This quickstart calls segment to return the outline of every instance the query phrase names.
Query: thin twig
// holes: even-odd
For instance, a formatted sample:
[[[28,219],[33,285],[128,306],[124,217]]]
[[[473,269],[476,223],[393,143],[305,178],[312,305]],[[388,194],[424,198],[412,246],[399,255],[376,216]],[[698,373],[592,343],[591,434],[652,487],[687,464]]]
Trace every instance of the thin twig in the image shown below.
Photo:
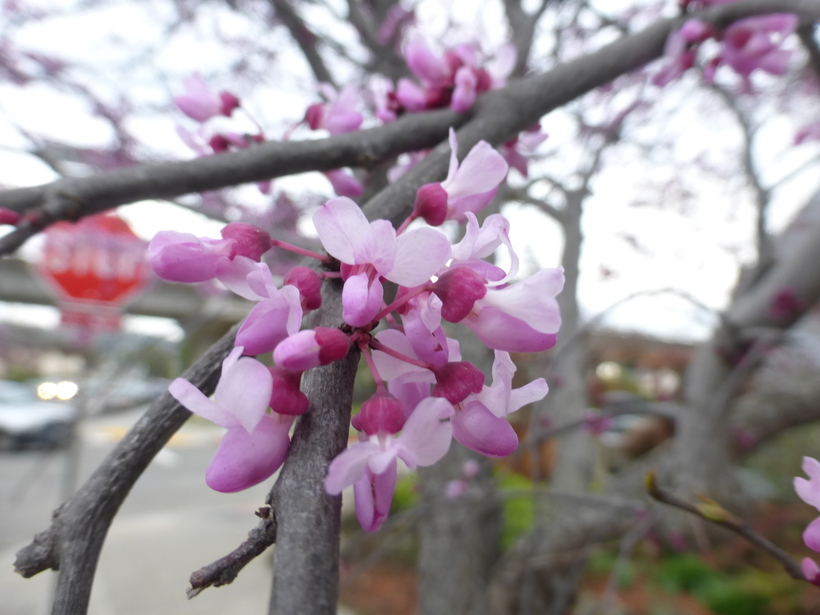
[[[743,537],[778,561],[794,579],[806,581],[800,565],[795,559],[753,529],[744,521],[725,509],[712,499],[703,496],[699,496],[703,501],[699,504],[693,504],[674,494],[660,487],[657,483],[655,472],[651,470],[646,477],[647,491],[651,497],[658,501],[683,510],[727,529]]]
[[[257,527],[251,530],[248,535],[248,539],[227,555],[200,569],[191,574],[190,581],[191,586],[187,591],[188,600],[194,598],[207,588],[212,586],[217,587],[230,584],[247,564],[276,542],[277,526],[275,515],[271,508],[265,507],[259,509],[256,513],[261,519]]]

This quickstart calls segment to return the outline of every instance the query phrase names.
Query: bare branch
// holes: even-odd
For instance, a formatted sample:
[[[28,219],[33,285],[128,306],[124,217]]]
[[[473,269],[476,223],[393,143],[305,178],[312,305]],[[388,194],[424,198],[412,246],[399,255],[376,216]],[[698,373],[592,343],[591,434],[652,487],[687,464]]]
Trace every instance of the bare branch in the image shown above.
[[[17,572],[27,578],[49,568],[59,570],[53,612],[65,615],[83,615],[87,609],[94,573],[102,545],[111,522],[133,485],[157,453],[190,416],[190,412],[184,408],[167,392],[155,401],[71,499],[55,511],[51,527],[37,535],[31,544],[18,551],[15,566]],[[208,395],[214,391],[221,362],[233,347],[237,325],[182,375]]]
[[[565,218],[564,212],[550,204],[546,201],[532,196],[524,189],[518,189],[508,188],[503,195],[506,199],[522,202],[536,207],[559,222],[563,222]]]
[[[329,83],[335,87],[336,83],[326,66],[317,47],[317,37],[306,25],[298,13],[288,0],[268,0],[275,10],[278,17],[288,30],[294,40],[300,48],[317,81]]]
[[[230,584],[247,564],[263,552],[276,541],[277,525],[273,512],[270,508],[266,507],[258,510],[256,514],[262,519],[256,528],[249,532],[248,539],[239,545],[234,551],[210,564],[192,573],[190,580],[191,587],[186,591],[189,599],[194,598],[207,588]]]
[[[725,509],[715,501],[708,498],[702,497],[703,502],[699,504],[693,504],[658,486],[656,480],[654,470],[646,476],[647,490],[649,495],[658,501],[680,509],[723,527],[743,537],[778,561],[783,567],[794,579],[806,581],[800,565],[787,553],[751,528],[748,524]]]

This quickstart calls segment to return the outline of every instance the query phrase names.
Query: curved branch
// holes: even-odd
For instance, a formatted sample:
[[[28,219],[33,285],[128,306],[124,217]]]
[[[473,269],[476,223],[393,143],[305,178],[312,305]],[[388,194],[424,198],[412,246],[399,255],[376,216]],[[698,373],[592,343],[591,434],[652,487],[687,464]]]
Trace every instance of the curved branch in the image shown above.
[[[49,568],[59,571],[52,612],[64,615],[83,615],[87,610],[94,573],[101,549],[110,524],[133,485],[157,453],[190,416],[190,412],[183,408],[167,391],[152,404],[140,420],[135,424],[74,496],[55,511],[51,527],[37,535],[31,544],[18,551],[15,566],[17,572],[27,578]],[[233,347],[237,327],[233,328],[191,367],[182,376],[209,395],[214,391],[221,363]]]

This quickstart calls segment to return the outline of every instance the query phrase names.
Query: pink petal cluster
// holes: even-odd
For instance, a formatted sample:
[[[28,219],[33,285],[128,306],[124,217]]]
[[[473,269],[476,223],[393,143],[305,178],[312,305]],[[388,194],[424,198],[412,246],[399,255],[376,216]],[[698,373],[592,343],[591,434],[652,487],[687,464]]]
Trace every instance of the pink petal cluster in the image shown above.
[[[429,466],[441,459],[448,451],[452,437],[453,427],[446,419],[452,414],[453,408],[447,401],[440,398],[426,398],[411,413],[398,436],[382,432],[366,437],[344,451],[331,462],[325,484],[328,493],[335,495],[341,493],[346,487],[354,485],[357,515],[362,526],[367,531],[376,531],[387,518],[396,482],[397,459],[402,459],[409,468]]]
[[[174,380],[169,389],[170,394],[190,411],[227,429],[206,472],[206,482],[212,489],[223,492],[234,492],[248,488],[266,479],[280,467],[290,446],[288,433],[293,419],[289,416],[266,412],[270,402],[272,387],[272,375],[263,364],[249,357],[241,357],[244,348],[236,347],[223,362],[221,377],[212,400],[208,398],[191,383],[181,378]]]
[[[802,470],[809,476],[808,480],[801,477],[794,477],[794,487],[797,494],[802,500],[820,511],[820,462],[810,457],[803,457]],[[812,550],[820,553],[820,516],[808,525],[803,534],[804,543]],[[805,557],[802,563],[802,569],[807,581],[820,586],[820,568],[814,560]]]
[[[516,51],[513,44],[504,45],[493,60],[484,67],[479,66],[474,46],[463,44],[446,50],[443,56],[436,55],[422,41],[413,41],[406,46],[404,53],[407,65],[420,82],[421,86],[406,78],[399,79],[395,90],[389,90],[377,104],[379,118],[386,122],[392,121],[405,112],[416,112],[450,106],[457,113],[465,113],[470,110],[478,94],[493,89],[504,86],[515,65]]]
[[[414,217],[421,217],[430,224],[437,225],[449,220],[465,221],[467,212],[478,213],[491,202],[507,173],[508,165],[504,158],[485,141],[481,141],[472,148],[459,164],[458,157],[458,140],[455,132],[451,127],[449,135],[449,141],[451,149],[450,163],[447,177],[442,183],[424,185],[419,191],[414,207]]]
[[[185,93],[174,98],[174,102],[181,111],[193,119],[201,123],[219,115],[230,116],[236,108],[240,106],[240,102],[238,98],[229,92],[223,91],[217,94],[211,91],[203,77],[198,71],[183,81]]]
[[[450,243],[442,233],[430,228],[415,229],[397,236],[396,231],[387,220],[369,222],[357,204],[347,198],[341,197],[329,201],[315,213],[314,222],[321,241],[327,252],[346,266],[342,270],[345,281],[343,293],[343,319],[353,327],[366,326],[381,309],[383,296],[382,278],[406,286],[416,286],[425,282],[445,264],[450,256]]]
[[[313,220],[327,257],[275,240],[256,226],[234,223],[225,226],[221,239],[202,238],[184,233],[158,233],[149,247],[149,260],[161,278],[193,283],[215,278],[233,292],[255,304],[237,332],[236,347],[225,361],[213,402],[182,378],[173,382],[170,392],[188,409],[228,429],[207,472],[206,483],[220,491],[238,491],[265,479],[281,465],[289,445],[288,431],[295,417],[309,411],[310,402],[300,389],[302,372],[344,359],[355,344],[361,350],[377,385],[376,392],[352,421],[361,441],[340,454],[329,466],[325,487],[333,495],[353,485],[359,521],[368,532],[379,528],[390,512],[399,458],[410,468],[433,464],[446,453],[452,439],[484,455],[499,458],[516,450],[518,439],[506,416],[548,394],[543,377],[515,389],[512,384],[516,369],[508,352],[540,351],[553,346],[560,321],[556,298],[564,283],[561,269],[545,270],[517,281],[519,262],[509,237],[509,222],[499,214],[490,215],[480,225],[475,215],[490,202],[509,168],[503,157],[485,142],[478,143],[459,165],[455,132],[450,131],[451,163],[446,180],[418,190],[414,215],[396,230],[388,220],[369,221],[357,204],[345,197],[333,198],[315,212]],[[300,329],[304,311],[319,308],[324,278],[342,277],[342,328]],[[461,359],[458,343],[447,337],[441,321],[465,324],[495,355],[490,386],[477,366]],[[274,245],[323,260],[326,269],[337,265],[339,271],[321,273],[302,266],[292,269],[280,285],[260,257]],[[453,246],[444,234],[430,226],[407,229],[411,220],[419,218],[437,225],[447,220],[466,221],[464,237]],[[451,497],[462,495],[471,476],[467,472],[447,490]],[[507,251],[509,264],[506,270],[486,260],[500,249]],[[415,62],[431,72],[443,68],[421,53]],[[397,285],[395,297],[387,306],[383,284],[388,281]],[[272,368],[242,354],[272,354]],[[372,332],[386,318],[387,329]]]
[[[321,83],[318,88],[327,102],[314,104],[307,108],[304,120],[312,130],[324,129],[329,131],[332,135],[342,134],[358,130],[363,121],[363,115],[356,110],[358,103],[358,95],[354,86],[347,86],[340,92],[327,83]]]
[[[716,33],[710,25],[695,19],[688,20],[681,29],[670,33],[666,43],[665,54],[668,63],[653,79],[654,85],[663,86],[681,75],[694,65],[699,45],[709,38],[715,37],[720,43],[720,52],[706,63],[703,73],[707,80],[712,81],[719,65],[729,66],[740,76],[746,91],[752,91],[750,76],[757,69],[776,75],[781,75],[785,73],[792,52],[782,48],[784,40],[796,31],[799,22],[795,15],[787,13],[776,13],[737,20],[720,33]],[[720,4],[724,2],[714,1],[705,4]]]

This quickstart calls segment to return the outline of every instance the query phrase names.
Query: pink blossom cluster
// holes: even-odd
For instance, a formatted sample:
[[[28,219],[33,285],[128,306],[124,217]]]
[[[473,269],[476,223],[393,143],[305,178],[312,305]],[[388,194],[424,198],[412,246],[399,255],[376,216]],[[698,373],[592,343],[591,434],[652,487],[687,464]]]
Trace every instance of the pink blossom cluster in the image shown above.
[[[408,66],[421,85],[405,78],[399,79],[395,89],[391,89],[377,100],[377,115],[383,122],[389,122],[406,112],[414,112],[449,107],[461,114],[470,110],[479,93],[504,86],[515,65],[516,55],[515,48],[511,43],[502,47],[495,58],[484,66],[480,66],[475,48],[465,43],[444,51],[443,55],[437,55],[421,41],[414,41],[405,46],[404,55]]]
[[[802,470],[809,476],[808,480],[801,477],[794,477],[794,489],[802,500],[820,511],[820,462],[810,457],[803,457]],[[804,543],[812,550],[820,553],[820,516],[808,525],[803,534]],[[820,567],[812,558],[803,558],[802,563],[802,570],[806,580],[820,587]]]
[[[424,186],[418,191],[413,215],[396,230],[387,220],[369,221],[356,203],[344,197],[333,198],[317,210],[312,220],[328,257],[281,243],[253,225],[232,222],[223,229],[221,239],[201,238],[185,233],[159,232],[149,245],[149,261],[162,279],[195,283],[214,278],[255,305],[237,332],[236,347],[225,361],[213,401],[184,379],[176,379],[169,390],[186,408],[228,429],[206,473],[206,484],[219,491],[238,491],[264,480],[283,463],[289,444],[288,432],[294,417],[308,411],[309,402],[299,388],[303,371],[343,359],[354,345],[360,349],[376,383],[376,391],[351,421],[360,439],[330,463],[325,485],[331,495],[353,485],[359,521],[367,531],[377,530],[386,519],[392,499],[399,458],[410,468],[434,464],[446,453],[452,440],[490,457],[506,456],[515,450],[519,441],[506,416],[546,395],[548,387],[543,377],[514,389],[515,366],[508,353],[542,351],[554,345],[560,321],[556,296],[563,287],[563,270],[550,268],[518,281],[518,258],[509,239],[509,222],[499,214],[490,215],[480,225],[475,214],[488,205],[509,170],[503,156],[481,141],[458,163],[456,134],[451,133],[452,158],[446,181]],[[327,278],[342,278],[342,327],[301,329],[303,313],[321,306],[321,287]],[[445,334],[443,321],[465,325],[495,354],[490,385],[477,367],[461,357],[458,342]],[[261,256],[272,247],[288,248],[324,261],[323,273],[302,266],[291,270],[278,286]],[[437,227],[448,219],[467,223],[463,238],[454,244]],[[505,269],[485,260],[499,249],[507,250],[509,266]],[[272,353],[272,368],[248,356]],[[394,298],[387,301],[386,282],[394,284]]]
[[[196,72],[184,80],[184,93],[173,98],[174,102],[181,111],[200,125],[193,132],[180,125],[176,127],[177,134],[183,142],[200,156],[205,156],[237,149],[246,149],[265,140],[262,130],[257,125],[258,133],[248,134],[231,131],[213,130],[209,123],[213,119],[219,117],[231,117],[236,110],[241,108],[241,100],[229,91],[213,92],[201,74]],[[271,188],[270,182],[260,182],[259,187],[263,193],[269,193]]]
[[[757,69],[775,75],[785,74],[791,54],[790,50],[782,48],[785,39],[796,31],[799,22],[795,15],[786,13],[776,13],[742,19],[734,22],[723,31],[715,31],[711,25],[696,19],[688,19],[681,28],[670,33],[665,46],[666,65],[652,78],[655,85],[664,86],[694,66],[698,50],[703,42],[713,37],[719,44],[719,52],[705,62],[703,69],[704,76],[709,82],[713,81],[717,70],[722,65],[729,66],[740,76],[744,90],[752,92],[750,75]],[[704,4],[723,4],[718,0]]]

